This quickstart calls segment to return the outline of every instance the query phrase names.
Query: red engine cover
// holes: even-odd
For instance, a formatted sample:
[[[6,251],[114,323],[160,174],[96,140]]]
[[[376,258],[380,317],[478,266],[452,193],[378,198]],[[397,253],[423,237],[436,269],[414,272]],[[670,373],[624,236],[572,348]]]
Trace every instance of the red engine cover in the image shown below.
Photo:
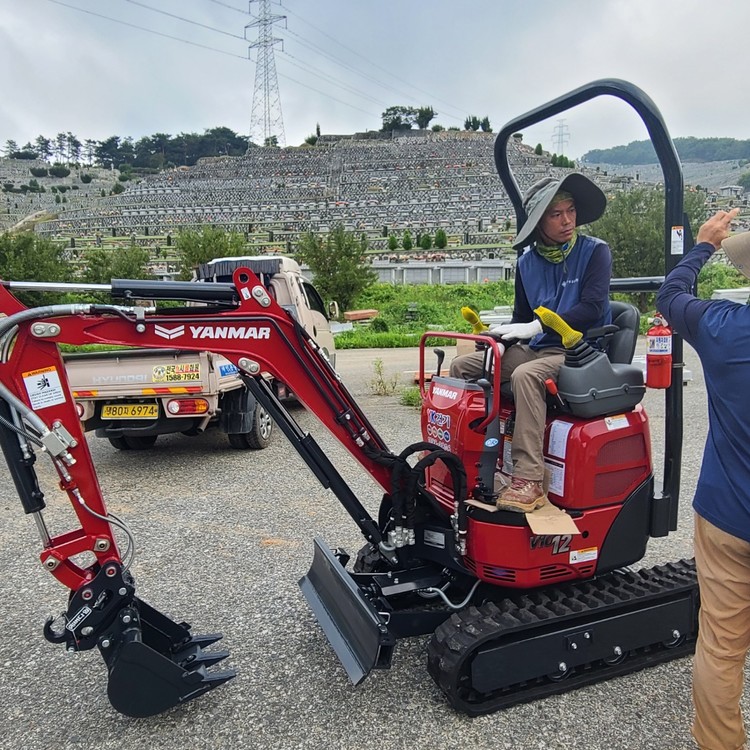
[[[640,405],[631,412],[586,420],[568,415],[549,417],[545,433],[544,453],[549,483],[548,496],[555,505],[573,512],[580,535],[534,536],[528,526],[486,522],[470,517],[467,555],[463,561],[481,580],[497,585],[522,588],[539,586],[549,582],[592,577],[606,537],[623,504],[651,475],[650,438],[647,415]],[[500,467],[509,468],[512,434],[505,434],[505,427],[512,425],[513,410],[501,407],[500,419],[504,429],[499,446],[474,429],[485,415],[484,394],[477,385],[436,377],[430,387],[422,409],[423,438],[459,456],[466,469],[470,497],[478,482],[478,463],[494,454]],[[427,487],[448,510],[452,511],[453,493],[450,475],[439,461],[427,470]]]

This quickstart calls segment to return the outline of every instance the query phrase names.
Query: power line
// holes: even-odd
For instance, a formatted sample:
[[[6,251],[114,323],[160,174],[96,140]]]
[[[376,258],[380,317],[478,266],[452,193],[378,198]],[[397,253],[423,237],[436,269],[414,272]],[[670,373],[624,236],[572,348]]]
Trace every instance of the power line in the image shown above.
[[[290,63],[303,70],[314,72],[338,86],[347,90],[352,93],[382,106],[388,106],[387,104],[358,89],[343,82],[303,61],[298,61],[302,64]],[[167,12],[149,5],[138,0],[124,0],[127,2],[151,11],[234,38],[246,41],[245,37],[192,20],[179,15]],[[220,5],[242,13],[246,15],[252,15],[218,0],[211,0]],[[283,49],[279,51],[285,56],[295,60],[300,60]],[[306,85],[298,82],[299,85]],[[322,93],[315,89],[311,89]]]
[[[83,8],[78,7],[60,0],[47,0],[48,2],[82,13],[167,39],[239,59],[246,62],[257,63],[252,58],[207,45],[201,44],[193,41],[145,27]],[[296,84],[303,88],[314,92],[326,98],[377,119],[380,115],[352,104],[324,91],[296,79],[283,73],[278,73],[279,76]],[[210,0],[218,4],[227,7],[242,13],[247,16],[249,14],[218,0]]]
[[[394,78],[399,78],[399,76],[389,71],[358,52],[345,45],[338,39],[329,34],[290,9],[285,6],[280,2],[281,7],[288,13],[296,17],[306,24],[333,41],[340,47],[359,57],[372,66],[384,72],[388,75]],[[430,93],[410,84],[410,87],[421,93],[425,94],[437,102],[441,102],[450,108],[459,111],[459,108],[434,96]],[[403,95],[410,96],[377,81],[381,85]],[[455,119],[462,119],[462,118],[452,115],[446,115]],[[369,78],[368,74],[359,74]],[[217,2],[220,0],[212,0],[212,2]]]
[[[46,0],[49,2],[80,12],[126,26],[158,36],[212,51],[229,56],[238,58],[244,60],[248,59],[243,56],[181,38],[118,19],[65,3],[60,0]]]
[[[137,0],[125,0],[127,2],[163,15],[194,25],[222,34],[245,41],[243,36],[238,35],[198,22],[162,10],[148,5]]]
[[[250,15],[249,11],[247,11],[238,8],[232,5],[225,3],[220,0],[209,0],[216,4],[227,8],[235,11],[244,15]]]

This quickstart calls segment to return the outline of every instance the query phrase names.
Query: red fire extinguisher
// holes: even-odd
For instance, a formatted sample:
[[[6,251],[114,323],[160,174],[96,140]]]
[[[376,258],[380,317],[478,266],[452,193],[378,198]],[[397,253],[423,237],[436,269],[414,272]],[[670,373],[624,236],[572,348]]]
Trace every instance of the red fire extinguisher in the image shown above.
[[[654,318],[652,327],[647,331],[646,382],[647,387],[658,389],[667,389],[671,383],[672,357],[672,331],[661,314],[657,312]]]

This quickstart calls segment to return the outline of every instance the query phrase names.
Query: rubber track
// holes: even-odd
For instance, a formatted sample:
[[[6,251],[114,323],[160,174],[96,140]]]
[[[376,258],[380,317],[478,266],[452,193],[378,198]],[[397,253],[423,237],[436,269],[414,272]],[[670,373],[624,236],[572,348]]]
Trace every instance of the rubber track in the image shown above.
[[[435,630],[428,646],[428,670],[453,707],[470,715],[482,715],[513,705],[564,692],[693,653],[697,634],[697,610],[694,632],[686,634],[684,641],[670,648],[659,643],[630,652],[619,664],[606,664],[602,659],[576,668],[563,680],[553,680],[546,676],[518,684],[512,684],[488,694],[480,694],[469,684],[472,660],[480,649],[494,646],[507,639],[507,648],[513,648],[514,633],[526,638],[532,635],[534,628],[543,628],[545,632],[576,626],[577,621],[595,626],[596,620],[592,615],[606,617],[627,609],[629,603],[640,605],[654,603],[661,599],[687,596],[698,602],[696,571],[694,560],[683,560],[634,572],[614,572],[590,581],[556,586],[466,609],[453,615]]]

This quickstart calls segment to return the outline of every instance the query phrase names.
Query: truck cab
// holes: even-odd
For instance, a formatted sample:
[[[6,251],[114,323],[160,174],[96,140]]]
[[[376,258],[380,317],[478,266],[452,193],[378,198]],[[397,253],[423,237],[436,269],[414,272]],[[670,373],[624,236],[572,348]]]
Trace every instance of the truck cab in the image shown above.
[[[338,304],[332,301],[327,307],[314,285],[305,278],[299,265],[295,260],[282,256],[271,257],[265,256],[240,256],[219,258],[200,265],[194,271],[194,280],[201,282],[220,282],[231,283],[233,271],[240,267],[247,267],[257,275],[276,302],[291,313],[323,350],[331,363],[335,367],[335,350],[333,334],[330,325],[330,319],[338,316]]]

